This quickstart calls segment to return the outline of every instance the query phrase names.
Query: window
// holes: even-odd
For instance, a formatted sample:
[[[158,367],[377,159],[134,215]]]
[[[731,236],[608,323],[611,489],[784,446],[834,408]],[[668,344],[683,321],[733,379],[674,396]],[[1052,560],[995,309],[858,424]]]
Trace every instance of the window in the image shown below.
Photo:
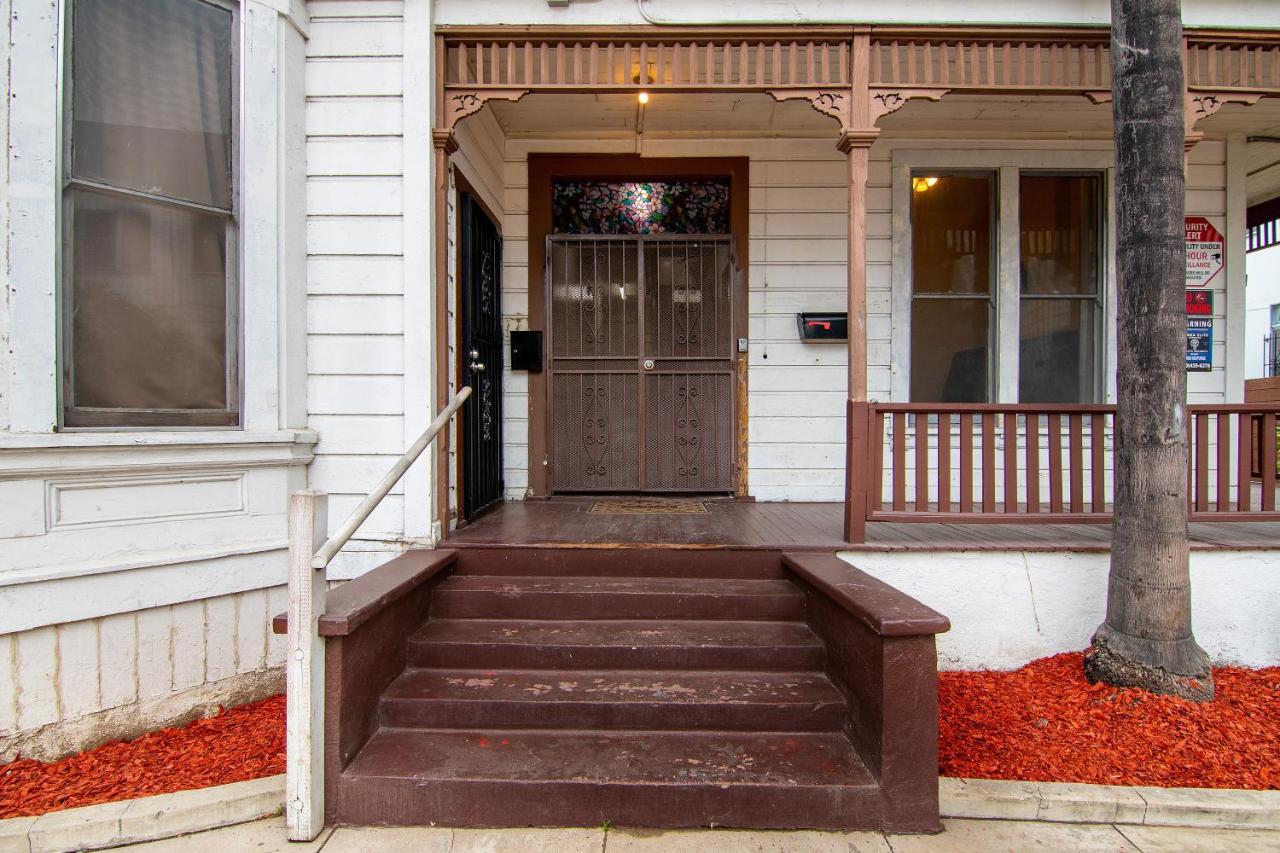
[[[72,427],[232,426],[238,424],[238,303],[235,213],[235,17],[231,7],[205,0],[75,0],[71,11],[67,144],[64,169],[63,424]]]
[[[1270,306],[1270,321],[1272,329],[1280,328],[1280,304],[1274,304]]]
[[[911,400],[930,402],[988,402],[993,298],[993,206],[994,174],[919,175],[912,178],[912,207]]]
[[[1020,176],[1020,222],[1019,401],[1025,403],[1083,403],[1097,400],[1097,360],[1103,245],[1102,233],[1101,180],[1098,175],[1054,175],[1023,172]]]
[[[909,282],[897,280],[894,307],[895,316],[909,315],[909,341],[894,344],[894,358],[909,362],[909,370],[893,374],[894,394],[920,403],[1092,403],[1100,400],[1107,245],[1105,171],[1055,171],[1027,163],[1006,164],[1001,152],[947,156],[947,169],[938,171],[921,151],[907,169],[895,173],[895,192],[909,197]]]

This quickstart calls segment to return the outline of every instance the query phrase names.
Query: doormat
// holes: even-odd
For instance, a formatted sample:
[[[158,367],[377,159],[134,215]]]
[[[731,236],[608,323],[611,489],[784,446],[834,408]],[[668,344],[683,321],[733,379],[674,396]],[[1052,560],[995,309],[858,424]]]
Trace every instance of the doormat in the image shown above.
[[[636,500],[623,500],[601,501],[594,503],[589,512],[593,513],[616,514],[704,514],[709,512],[704,502],[689,500],[673,500],[640,499]]]

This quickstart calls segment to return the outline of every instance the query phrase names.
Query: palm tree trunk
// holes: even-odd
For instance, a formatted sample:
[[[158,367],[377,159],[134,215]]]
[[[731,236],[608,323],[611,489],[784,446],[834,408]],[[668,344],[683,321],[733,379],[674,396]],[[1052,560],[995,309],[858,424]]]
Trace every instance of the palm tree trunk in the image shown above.
[[[1114,463],[1114,520],[1106,618],[1095,634],[1084,667],[1090,680],[1207,700],[1214,696],[1210,662],[1192,634],[1187,531],[1187,469],[1184,266],[1184,78],[1181,57],[1182,32],[1179,0],[1112,0],[1113,115],[1117,165],[1116,188],[1118,298],[1117,412]]]

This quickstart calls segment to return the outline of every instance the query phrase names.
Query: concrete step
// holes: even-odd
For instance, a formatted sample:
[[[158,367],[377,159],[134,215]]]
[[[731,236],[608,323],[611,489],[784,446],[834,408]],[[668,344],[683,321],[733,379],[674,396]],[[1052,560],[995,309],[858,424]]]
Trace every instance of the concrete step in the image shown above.
[[[645,669],[747,671],[751,670],[804,671],[822,668],[824,647],[805,623],[784,621],[594,620],[535,621],[527,620],[431,619],[409,639],[408,665],[419,667],[530,669],[595,669],[618,670]]]
[[[433,616],[447,618],[544,619],[714,619],[737,620],[778,619],[801,620],[804,615],[804,600],[799,590],[787,580],[531,576],[524,577],[465,575],[448,578],[432,596]]]
[[[843,734],[828,733],[639,732],[492,730],[451,731],[381,728],[342,773],[337,787],[345,822],[361,824],[476,826],[592,826],[606,821],[623,826],[861,829],[880,825],[880,800],[877,784]]]
[[[591,670],[513,671],[438,669],[408,669],[383,694],[380,719],[387,726],[423,728],[636,729],[661,730],[840,731],[849,711],[845,699],[822,672],[595,671]]]

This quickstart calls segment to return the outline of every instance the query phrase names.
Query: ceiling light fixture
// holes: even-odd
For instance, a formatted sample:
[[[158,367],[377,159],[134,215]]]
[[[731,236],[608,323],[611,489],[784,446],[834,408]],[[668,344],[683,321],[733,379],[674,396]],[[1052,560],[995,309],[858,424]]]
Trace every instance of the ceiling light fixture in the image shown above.
[[[638,100],[639,104],[644,105],[648,103],[650,99],[649,93],[645,91],[641,91],[638,95]]]

